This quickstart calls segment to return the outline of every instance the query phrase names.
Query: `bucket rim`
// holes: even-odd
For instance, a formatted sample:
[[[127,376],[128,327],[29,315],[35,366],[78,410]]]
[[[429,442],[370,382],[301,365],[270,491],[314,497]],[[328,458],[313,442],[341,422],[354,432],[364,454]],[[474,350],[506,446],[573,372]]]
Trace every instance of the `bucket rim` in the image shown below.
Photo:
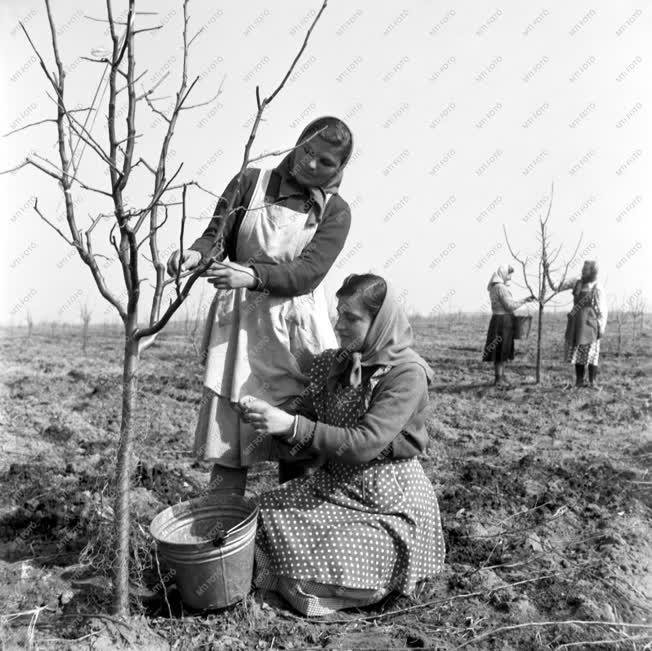
[[[212,546],[211,544],[198,546],[193,549],[178,549],[166,544],[158,547],[158,553],[160,558],[164,560],[169,564],[195,566],[222,561],[248,548],[254,543],[256,535],[256,531],[252,530],[241,537],[226,544],[216,547]]]
[[[216,548],[211,540],[188,543],[168,541],[160,537],[163,521],[179,519],[184,515],[191,515],[193,508],[199,504],[201,508],[194,510],[195,515],[209,510],[214,506],[218,506],[226,494],[212,494],[188,500],[166,507],[153,518],[149,526],[149,532],[157,545],[163,545],[171,549],[182,550],[209,548]],[[258,517],[260,507],[257,494],[241,495],[233,493],[228,495],[242,500],[241,506],[251,507],[249,514],[242,520],[226,531],[224,537],[225,544],[236,541],[246,535],[249,529],[255,529],[255,523]]]

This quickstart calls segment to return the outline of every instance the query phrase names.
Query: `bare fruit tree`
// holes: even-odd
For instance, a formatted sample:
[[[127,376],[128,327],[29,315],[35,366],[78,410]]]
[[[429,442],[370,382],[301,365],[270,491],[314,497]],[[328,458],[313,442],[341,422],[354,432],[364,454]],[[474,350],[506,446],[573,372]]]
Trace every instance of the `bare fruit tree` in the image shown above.
[[[614,302],[609,311],[610,317],[614,321],[616,328],[617,343],[616,346],[616,357],[620,357],[622,352],[623,336],[628,314],[626,300],[619,303]]]
[[[32,315],[30,311],[27,311],[26,317],[27,331],[26,335],[28,340],[32,340],[31,339],[33,332],[33,328],[34,324]]]
[[[89,338],[89,329],[92,313],[87,304],[85,304],[80,306],[80,316],[82,323],[82,351],[86,354]]]
[[[627,302],[632,314],[632,337],[635,339],[642,334],[644,327],[644,323],[646,303],[639,289],[638,291],[629,298]]]
[[[582,239],[581,235],[578,243],[571,257],[558,268],[561,272],[560,279],[555,288],[550,279],[550,273],[558,270],[554,267],[562,251],[563,245],[555,249],[551,244],[549,225],[554,189],[554,183],[551,187],[549,204],[545,217],[539,216],[539,221],[537,233],[537,247],[535,255],[522,257],[519,252],[515,252],[510,243],[506,227],[503,224],[503,229],[507,246],[514,260],[520,264],[525,286],[536,299],[538,304],[538,314],[536,356],[536,384],[541,383],[542,343],[543,320],[545,305],[557,295],[567,278],[569,268],[577,256]],[[529,266],[531,262],[537,269],[534,273]]]
[[[189,51],[193,42],[202,32],[202,27],[191,37],[189,32],[188,0],[183,0],[183,15],[181,76],[171,108],[166,111],[159,109],[153,94],[161,79],[148,89],[136,89],[146,72],[136,72],[137,35],[162,26],[136,28],[137,17],[150,14],[135,11],[136,0],[128,0],[126,20],[115,19],[111,0],[106,0],[106,20],[110,37],[109,48],[90,60],[108,70],[106,146],[87,127],[87,122],[77,117],[79,113],[98,111],[100,106],[74,110],[67,102],[65,69],[61,59],[54,18],[49,0],[45,0],[55,66],[53,72],[21,22],[21,27],[54,93],[51,98],[56,106],[56,116],[26,126],[32,127],[49,122],[56,124],[59,164],[37,154],[30,154],[7,174],[31,165],[57,182],[63,194],[67,234],[49,219],[35,200],[34,211],[72,247],[89,269],[98,290],[117,312],[124,326],[124,342],[121,427],[118,447],[115,492],[115,513],[114,612],[120,615],[128,615],[130,518],[129,513],[130,474],[132,466],[136,385],[140,356],[184,302],[195,283],[210,266],[223,257],[222,231],[226,221],[236,208],[234,191],[210,253],[191,273],[178,271],[175,278],[165,279],[165,264],[160,258],[157,236],[172,211],[180,212],[179,249],[184,248],[187,190],[192,187],[209,192],[192,179],[180,181],[181,164],[173,171],[168,169],[169,147],[182,112],[205,105],[220,96],[221,86],[215,97],[192,105],[188,100],[200,76],[190,80],[188,72]],[[247,165],[265,156],[250,158],[250,152],[264,112],[284,86],[305,49],[312,31],[328,4],[324,0],[307,32],[301,47],[279,84],[268,97],[263,97],[258,86],[255,90],[257,111],[245,147],[236,187],[240,187]],[[139,154],[138,109],[146,104],[166,125],[156,164],[151,164]],[[107,218],[112,224],[108,238],[121,267],[122,292],[108,286],[99,261],[103,256],[94,250],[93,233],[99,223]],[[96,187],[83,182],[74,140],[90,149],[107,171],[107,187]],[[85,228],[81,228],[72,194],[73,188],[100,195],[111,207],[96,215]],[[134,172],[137,168],[151,177],[151,194],[140,208],[129,205],[127,188],[137,190],[142,181]],[[153,293],[144,324],[138,318],[144,302],[141,285],[145,280],[143,258],[154,273]],[[166,200],[172,190],[181,190],[181,201]],[[143,246],[149,247],[149,259],[143,253]],[[125,115],[123,126],[119,124],[121,112]]]

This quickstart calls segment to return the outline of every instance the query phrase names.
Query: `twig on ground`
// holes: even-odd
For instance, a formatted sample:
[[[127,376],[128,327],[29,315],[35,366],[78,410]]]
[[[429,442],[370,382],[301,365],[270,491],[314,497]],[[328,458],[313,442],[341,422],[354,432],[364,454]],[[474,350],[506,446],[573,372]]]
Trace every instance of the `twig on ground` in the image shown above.
[[[481,635],[466,641],[455,647],[455,651],[471,644],[476,644],[480,641],[502,632],[530,627],[562,626],[563,625],[599,625],[613,627],[637,628],[652,629],[652,625],[617,622],[608,622],[591,620],[587,621],[583,620],[566,620],[564,621],[530,622],[500,627],[486,632]]]
[[[366,621],[374,621],[383,618],[396,615],[400,615],[431,606],[438,605],[461,599],[487,595],[496,592],[520,585],[530,583],[555,577],[560,573],[554,573],[499,586],[488,590],[462,594],[443,599],[432,600],[421,604],[414,605],[404,608],[359,618],[332,620],[327,621],[328,624],[345,624],[356,623]],[[302,621],[302,618],[292,615],[291,616]]]
[[[172,613],[170,603],[168,597],[167,591],[167,587],[161,573],[158,555],[158,548],[156,544],[154,546],[156,564],[158,577],[164,592],[164,597],[168,612],[170,620],[172,620]]]
[[[585,647],[609,644],[610,645],[616,644],[622,642],[631,642],[641,640],[650,640],[650,635],[643,635],[641,636],[627,636],[618,639],[600,640],[586,640],[561,644],[561,645],[555,648],[558,650],[578,646],[585,646]]]

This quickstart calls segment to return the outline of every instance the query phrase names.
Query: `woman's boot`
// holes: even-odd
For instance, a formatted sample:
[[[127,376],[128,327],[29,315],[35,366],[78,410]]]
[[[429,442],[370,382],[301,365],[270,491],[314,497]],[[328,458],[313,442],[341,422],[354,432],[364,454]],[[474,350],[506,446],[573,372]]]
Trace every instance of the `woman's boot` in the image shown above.
[[[581,364],[575,364],[575,371],[576,379],[575,388],[579,388],[584,386],[585,366]]]
[[[598,389],[597,381],[598,371],[598,366],[589,364],[588,366],[589,386],[591,388]]]
[[[246,486],[248,467],[236,468],[232,468],[215,464],[214,465],[211,472],[210,481],[206,492],[213,493],[235,493],[239,495],[244,495]]]

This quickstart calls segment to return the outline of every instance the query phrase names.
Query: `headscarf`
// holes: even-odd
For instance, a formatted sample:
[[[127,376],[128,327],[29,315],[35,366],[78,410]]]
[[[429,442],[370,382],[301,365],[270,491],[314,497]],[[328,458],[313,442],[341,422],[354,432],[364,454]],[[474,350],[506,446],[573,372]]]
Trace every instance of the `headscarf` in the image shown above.
[[[501,265],[497,270],[491,277],[487,287],[489,291],[494,284],[509,284],[512,275],[514,270],[510,265]]]
[[[598,262],[594,260],[585,260],[583,266],[587,267],[587,276],[595,276],[594,280],[597,279],[597,275],[599,270]]]
[[[318,206],[317,220],[322,213],[327,199],[327,195],[332,194],[337,194],[343,177],[343,172],[344,168],[349,161],[353,151],[353,136],[351,131],[347,125],[351,140],[348,152],[342,161],[338,169],[325,185],[309,187],[301,185],[295,178],[292,171],[294,166],[295,149],[288,154],[278,166],[277,169],[284,177],[289,177],[296,183],[308,191],[313,202]],[[297,146],[306,140],[306,135],[315,124],[325,119],[335,119],[344,122],[338,118],[334,118],[331,116],[323,116],[312,121],[304,128],[296,142]]]
[[[412,329],[400,301],[390,285],[386,281],[387,291],[381,307],[371,324],[361,351],[352,353],[350,357],[343,349],[340,354],[329,375],[337,377],[347,369],[349,357],[351,361],[350,365],[349,384],[354,387],[360,385],[362,377],[362,367],[379,366],[396,366],[408,363],[416,363],[424,369],[429,385],[434,379],[434,374],[427,362],[411,348],[414,340]]]

